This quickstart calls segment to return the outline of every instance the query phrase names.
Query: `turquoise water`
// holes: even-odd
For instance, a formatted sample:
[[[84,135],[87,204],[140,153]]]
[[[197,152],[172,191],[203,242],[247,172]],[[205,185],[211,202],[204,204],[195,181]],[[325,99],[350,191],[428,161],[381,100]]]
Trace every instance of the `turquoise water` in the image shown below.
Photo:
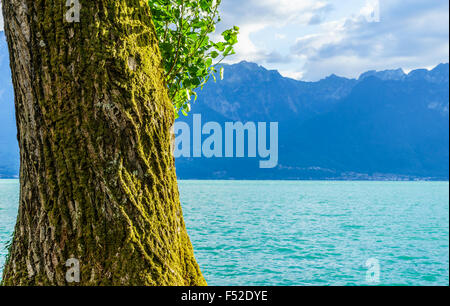
[[[367,285],[367,269],[365,264],[368,259],[376,259],[379,263],[380,285],[449,285],[449,182],[353,182],[299,181],[180,181],[180,190],[187,227],[195,248],[196,256],[209,285]],[[11,235],[15,220],[18,195],[18,180],[0,180],[0,244],[4,245]],[[0,264],[3,264],[5,253],[1,245]]]
[[[12,238],[12,234],[16,220],[19,197],[19,180],[12,180],[0,179],[0,280],[6,256],[7,255],[6,246],[11,239]]]

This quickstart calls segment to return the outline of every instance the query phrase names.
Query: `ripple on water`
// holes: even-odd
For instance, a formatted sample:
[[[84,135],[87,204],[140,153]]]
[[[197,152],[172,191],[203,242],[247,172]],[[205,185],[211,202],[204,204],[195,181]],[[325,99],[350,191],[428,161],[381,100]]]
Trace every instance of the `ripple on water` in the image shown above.
[[[335,182],[235,181],[181,181],[179,185],[185,219],[197,259],[207,280],[210,285],[366,285],[367,260],[373,258],[379,260],[381,285],[449,285],[449,201],[448,182]],[[11,236],[16,218],[19,188],[17,180],[0,180],[0,270],[3,265],[6,254],[4,247]]]

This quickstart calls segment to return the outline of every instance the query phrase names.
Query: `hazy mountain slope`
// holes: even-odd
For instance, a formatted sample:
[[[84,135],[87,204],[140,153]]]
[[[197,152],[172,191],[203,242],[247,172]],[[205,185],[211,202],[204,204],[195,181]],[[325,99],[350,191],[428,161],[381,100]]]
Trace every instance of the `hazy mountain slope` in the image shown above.
[[[242,62],[236,65],[225,65],[225,77],[223,81],[209,83],[200,94],[196,111],[204,105],[229,119],[242,121],[249,120],[255,121],[262,120],[285,120],[292,119],[303,120],[316,114],[329,110],[340,99],[348,94],[357,81],[338,77],[334,75],[318,82],[301,82],[283,77],[276,71],[266,69],[253,63]]]
[[[358,84],[349,96],[330,112],[316,117],[303,124],[292,123],[291,128],[281,134],[281,143],[289,143],[299,149],[296,156],[289,155],[287,163],[291,165],[313,165],[345,171],[352,171],[371,174],[376,173],[387,173],[420,176],[448,177],[449,141],[448,86],[422,81],[384,81],[371,76]]]
[[[357,81],[333,76],[314,83],[301,82],[284,78],[274,71],[268,71],[256,65],[244,62],[233,66],[226,66],[226,80],[210,85],[201,95],[192,112],[202,114],[203,121],[217,121],[222,124],[227,121],[279,121],[279,166],[275,169],[258,169],[258,159],[191,159],[181,158],[177,160],[178,174],[184,178],[284,178],[290,179],[303,178],[422,178],[447,179],[449,170],[448,89],[448,64],[442,64],[431,70],[417,70],[406,74],[401,70],[392,70],[364,73]],[[179,119],[190,122],[193,117]]]
[[[216,121],[223,126],[226,121],[279,121],[279,165],[273,169],[259,169],[259,158],[177,158],[177,172],[180,178],[242,178],[278,179],[415,178],[448,178],[449,166],[449,64],[441,64],[431,71],[420,69],[406,74],[402,70],[370,71],[361,75],[358,80],[342,78],[334,75],[317,82],[302,82],[282,77],[277,71],[270,71],[253,63],[244,62],[225,66],[225,79],[216,83],[210,82],[200,94],[189,117],[178,119],[191,124],[193,113],[201,113],[203,122]],[[0,32],[0,177],[13,177],[18,175],[19,164],[12,87],[8,59],[8,52],[3,32]]]

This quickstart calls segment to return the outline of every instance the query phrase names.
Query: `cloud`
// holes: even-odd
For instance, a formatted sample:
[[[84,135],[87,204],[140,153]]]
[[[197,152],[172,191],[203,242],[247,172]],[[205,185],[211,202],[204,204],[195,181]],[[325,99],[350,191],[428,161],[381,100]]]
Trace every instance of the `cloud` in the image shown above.
[[[307,23],[313,14],[330,9],[329,3],[325,1],[309,0],[248,0],[244,1],[234,0],[223,0],[221,6],[221,12],[224,20],[228,24],[239,24],[243,26],[250,24],[261,23],[268,25],[276,25],[278,26],[291,23],[296,24]]]
[[[255,33],[271,32],[270,37],[274,40],[283,40],[289,37],[286,34],[282,33],[282,29],[287,26],[305,26],[312,21],[319,22],[331,7],[326,1],[308,0],[297,1],[291,0],[248,0],[244,1],[230,0],[224,0],[221,5],[221,13],[223,22],[219,24],[217,29],[219,33],[232,25],[236,25],[240,27],[239,42],[235,48],[237,53],[232,59],[227,62],[232,63],[243,60],[251,61],[263,64],[288,63],[293,60],[288,48],[285,48],[284,53],[274,48],[264,46],[265,43],[274,44],[274,42],[265,39],[259,40],[252,37]]]
[[[344,1],[308,0],[222,0],[222,18],[224,22],[219,26],[220,30],[235,24],[241,27],[241,32],[236,50],[238,54],[231,59],[231,63],[243,60],[252,61],[272,69],[278,69],[283,75],[308,80],[315,80],[334,74],[357,78],[361,73],[371,69],[380,70],[398,68],[409,70],[421,67],[432,67],[441,62],[448,62],[449,52],[448,26],[449,20],[449,1],[409,0],[348,0]]]
[[[308,25],[316,25],[320,24],[325,21],[325,19],[328,13],[331,12],[334,8],[334,6],[328,3],[323,3],[320,7],[316,7],[316,8],[310,19],[308,23]]]
[[[363,72],[374,69],[379,70],[401,68],[407,71],[422,67],[432,67],[441,62],[449,62],[449,2],[442,0],[437,1],[421,0],[351,0],[341,1],[319,0],[223,0],[221,6],[222,21],[217,28],[218,34],[234,25],[240,26],[239,44],[235,47],[237,54],[229,59],[227,63],[234,63],[243,60],[252,61],[271,69],[277,69],[285,76],[307,80],[316,80],[334,73],[342,76],[357,77]],[[3,30],[3,19],[0,13],[0,30]]]
[[[368,0],[364,6],[360,11],[360,15],[364,17],[368,22],[380,22],[380,4],[379,0]]]
[[[285,77],[297,80],[299,80],[303,79],[303,72],[298,72],[292,71],[286,70],[288,71],[281,70],[283,71],[279,71],[281,75],[283,75]]]
[[[448,1],[427,1],[411,0],[407,2],[403,1],[392,0],[381,6],[379,22],[373,22],[369,17],[374,17],[370,12],[378,8],[366,6],[361,11],[362,15],[328,23],[322,25],[322,32],[318,34],[299,37],[290,50],[298,57],[304,57],[303,78],[314,80],[332,73],[355,78],[361,72],[372,69],[390,69],[402,67],[408,70],[415,68],[433,66],[441,62],[448,62],[449,53],[448,28],[449,19],[448,10]]]
[[[0,31],[3,31],[4,29],[3,17],[2,8],[2,3],[0,0]]]

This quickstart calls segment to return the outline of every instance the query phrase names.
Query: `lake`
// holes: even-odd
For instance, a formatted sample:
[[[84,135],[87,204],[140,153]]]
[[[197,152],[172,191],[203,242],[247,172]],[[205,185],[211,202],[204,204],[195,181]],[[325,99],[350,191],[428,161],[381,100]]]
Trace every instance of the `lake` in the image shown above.
[[[331,181],[180,181],[179,186],[185,219],[199,264],[209,285],[423,285],[449,285],[449,182],[389,182]],[[0,266],[3,266],[6,254],[4,247],[12,234],[17,212],[19,185],[18,180],[0,180]]]

